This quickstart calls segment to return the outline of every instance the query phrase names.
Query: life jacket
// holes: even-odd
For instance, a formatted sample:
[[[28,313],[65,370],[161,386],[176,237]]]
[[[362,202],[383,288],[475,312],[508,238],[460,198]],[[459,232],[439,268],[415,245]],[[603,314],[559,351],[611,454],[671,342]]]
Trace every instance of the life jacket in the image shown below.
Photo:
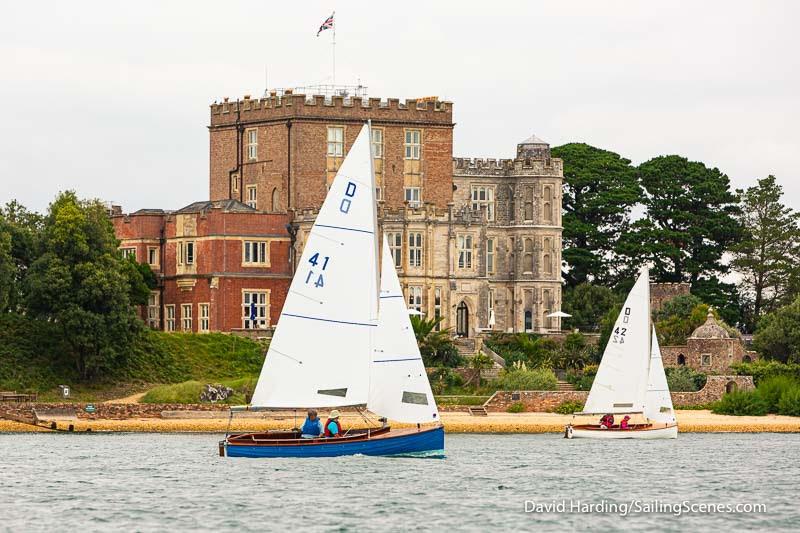
[[[325,424],[324,432],[324,436],[327,437],[341,436],[342,430],[341,425],[337,419],[328,419]],[[336,425],[336,433],[331,433],[329,427],[332,422]]]
[[[319,418],[312,421],[308,418],[307,418],[301,430],[302,434],[310,435],[319,436],[320,432],[320,426],[321,422]]]

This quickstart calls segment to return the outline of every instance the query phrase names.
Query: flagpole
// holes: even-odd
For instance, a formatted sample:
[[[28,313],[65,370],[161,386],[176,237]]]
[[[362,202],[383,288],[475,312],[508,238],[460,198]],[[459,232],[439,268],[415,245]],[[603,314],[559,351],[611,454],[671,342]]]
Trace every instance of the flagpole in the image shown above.
[[[332,47],[333,69],[333,84],[335,87],[336,81],[336,57],[335,53],[336,39],[336,24],[334,19],[333,25],[332,43]],[[335,15],[335,10],[332,15],[332,19]]]

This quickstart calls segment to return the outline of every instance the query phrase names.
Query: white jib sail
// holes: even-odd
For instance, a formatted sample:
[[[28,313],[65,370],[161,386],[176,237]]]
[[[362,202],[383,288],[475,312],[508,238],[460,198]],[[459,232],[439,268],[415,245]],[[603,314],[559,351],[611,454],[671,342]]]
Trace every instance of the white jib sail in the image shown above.
[[[371,365],[370,393],[367,406],[370,411],[392,420],[411,423],[435,422],[439,420],[439,414],[411,324],[392,256],[387,241],[384,236],[379,316]]]
[[[375,183],[371,159],[369,126],[365,125],[342,163],[306,241],[251,402],[254,407],[328,407],[365,404],[368,400],[371,335],[377,327],[378,295]]]
[[[675,424],[676,420],[670,393],[664,369],[659,345],[654,327],[652,333],[652,346],[651,351],[648,384],[645,403],[645,415],[650,421],[671,424]]]
[[[615,323],[583,411],[585,413],[631,413],[644,412],[644,406],[647,384],[650,353],[650,316],[649,273],[647,269],[643,269],[629,294]]]

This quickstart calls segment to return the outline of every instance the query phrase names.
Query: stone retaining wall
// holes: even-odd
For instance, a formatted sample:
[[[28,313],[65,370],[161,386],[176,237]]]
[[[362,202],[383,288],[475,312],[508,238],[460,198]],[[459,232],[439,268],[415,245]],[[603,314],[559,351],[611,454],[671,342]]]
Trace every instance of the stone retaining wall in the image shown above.
[[[585,403],[588,391],[497,391],[483,404],[487,411],[496,412],[505,412],[510,405],[521,402],[525,407],[525,411],[532,412],[545,412],[554,411],[556,407],[567,401]],[[707,404],[719,400],[728,390],[751,390],[755,387],[751,376],[708,376],[707,383],[702,390],[695,392],[671,392],[674,408],[688,407]]]
[[[0,418],[19,417],[30,417],[33,408],[45,419],[48,411],[63,413],[69,411],[74,411],[78,418],[90,420],[103,419],[118,420],[140,418],[161,418],[161,411],[222,411],[227,410],[229,406],[224,404],[121,404],[99,403],[93,404],[96,410],[92,414],[85,411],[87,403],[20,403],[18,404],[0,404]]]

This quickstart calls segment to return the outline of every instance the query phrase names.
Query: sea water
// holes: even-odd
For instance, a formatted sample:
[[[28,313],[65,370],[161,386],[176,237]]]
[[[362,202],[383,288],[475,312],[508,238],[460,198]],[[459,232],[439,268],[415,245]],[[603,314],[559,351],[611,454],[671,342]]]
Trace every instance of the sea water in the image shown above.
[[[447,435],[447,459],[382,458],[361,456],[309,459],[239,459],[218,457],[218,435],[208,434],[0,434],[0,530],[5,531],[317,531],[391,531],[414,530],[453,531],[536,530],[687,530],[790,529],[799,527],[800,434],[683,434],[675,441],[613,441],[567,440],[557,435]]]

